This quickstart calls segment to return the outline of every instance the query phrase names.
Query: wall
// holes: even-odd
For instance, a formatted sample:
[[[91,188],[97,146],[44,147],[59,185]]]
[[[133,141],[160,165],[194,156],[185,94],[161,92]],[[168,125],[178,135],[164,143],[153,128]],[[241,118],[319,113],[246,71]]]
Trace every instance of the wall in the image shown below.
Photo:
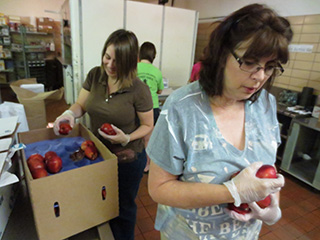
[[[255,3],[266,4],[271,7],[275,9],[280,15],[287,16],[296,16],[303,15],[320,14],[320,4],[319,0],[258,0],[260,1],[254,0],[197,0],[178,0],[173,2],[175,7],[180,7],[181,1],[185,2],[183,7],[199,11],[200,15],[200,19],[225,16],[238,9],[248,4]]]
[[[297,16],[292,16],[287,18],[290,22],[294,31],[293,44],[305,44],[312,45],[313,49],[312,53],[290,53],[290,60],[286,66],[284,66],[285,70],[284,74],[278,78],[276,80],[274,85],[282,88],[286,88],[297,91],[301,92],[304,86],[310,87],[314,88],[314,94],[320,94],[320,14],[315,15]]]
[[[0,0],[0,12],[5,14],[7,15],[24,16],[47,17],[49,17],[55,19],[56,21],[60,21],[60,14],[56,14],[61,11],[60,10],[61,6],[65,0]],[[52,12],[47,12],[47,11],[51,11]]]

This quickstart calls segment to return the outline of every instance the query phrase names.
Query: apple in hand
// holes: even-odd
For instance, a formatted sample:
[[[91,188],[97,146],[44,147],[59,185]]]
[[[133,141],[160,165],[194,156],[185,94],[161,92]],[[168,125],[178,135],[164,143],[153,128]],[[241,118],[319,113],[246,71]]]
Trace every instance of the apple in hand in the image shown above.
[[[58,173],[62,168],[62,162],[61,158],[57,155],[55,156],[54,156],[50,159],[46,161],[46,167],[48,171],[48,172],[53,173]]]
[[[277,173],[275,168],[271,165],[264,165],[257,171],[256,176],[259,178],[277,178]],[[260,208],[264,208],[268,207],[271,203],[271,199],[270,196],[267,196],[266,198],[257,202],[256,202],[259,206]]]
[[[69,134],[70,131],[71,133],[72,128],[69,123],[65,122],[61,122],[63,123],[60,123],[59,128],[59,132],[61,135],[65,135]]]
[[[36,169],[31,172],[33,178],[35,179],[45,177],[48,175],[47,171],[43,168],[38,168],[40,169]]]
[[[115,135],[117,134],[113,128],[112,128],[111,124],[107,123],[105,123],[100,127],[101,128],[99,129],[108,135]]]

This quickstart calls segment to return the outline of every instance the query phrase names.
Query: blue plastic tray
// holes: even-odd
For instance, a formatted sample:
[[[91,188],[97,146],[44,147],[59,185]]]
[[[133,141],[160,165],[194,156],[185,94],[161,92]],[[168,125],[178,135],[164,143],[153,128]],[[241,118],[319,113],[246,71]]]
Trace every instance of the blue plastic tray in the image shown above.
[[[49,151],[53,151],[57,153],[57,154],[62,160],[63,164],[62,168],[60,172],[68,171],[77,168],[97,163],[103,161],[102,157],[99,152],[98,158],[92,161],[85,157],[82,160],[75,162],[71,160],[70,155],[80,148],[81,144],[85,139],[79,136],[80,137],[60,138],[52,140],[48,140],[26,144],[25,152],[27,160],[33,153],[39,153],[44,157],[45,153]]]

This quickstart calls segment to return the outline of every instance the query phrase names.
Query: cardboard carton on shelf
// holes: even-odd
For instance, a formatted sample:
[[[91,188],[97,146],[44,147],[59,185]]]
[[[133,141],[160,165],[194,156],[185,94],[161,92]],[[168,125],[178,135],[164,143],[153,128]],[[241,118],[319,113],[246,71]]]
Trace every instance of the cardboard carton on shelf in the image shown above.
[[[22,151],[22,161],[34,216],[37,233],[40,240],[47,240],[64,239],[90,228],[103,224],[113,218],[117,217],[119,212],[118,197],[118,193],[117,160],[116,156],[109,151],[97,137],[81,124],[76,124],[71,133],[67,136],[56,136],[51,128],[33,130],[28,132],[19,133],[18,136],[20,143],[28,144],[41,141],[67,137],[75,137],[79,136],[93,141],[101,154],[103,161],[41,178],[33,179],[26,162],[26,158],[25,151]],[[106,198],[103,200],[102,191],[105,186],[106,194]],[[57,210],[56,205],[58,205],[59,214],[57,216]]]
[[[26,84],[37,84],[36,78],[31,78],[29,79],[23,79],[15,81],[10,84],[11,89],[16,93],[18,101],[24,105],[25,110],[29,127],[30,130],[44,128],[48,125],[47,116],[48,106],[56,102],[63,100],[64,89],[62,88],[55,90],[47,92],[40,93],[36,93],[26,89],[22,88],[21,85]],[[59,116],[59,113],[56,114]]]

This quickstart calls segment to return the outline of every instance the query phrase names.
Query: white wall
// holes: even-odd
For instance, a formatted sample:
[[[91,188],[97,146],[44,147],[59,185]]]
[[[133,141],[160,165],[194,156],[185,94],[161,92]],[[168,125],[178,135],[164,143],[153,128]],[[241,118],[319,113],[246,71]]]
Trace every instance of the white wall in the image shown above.
[[[0,12],[6,14],[4,15],[24,16],[29,17],[27,16],[42,17],[49,17],[54,19],[57,21],[61,20],[60,19],[60,15],[58,14],[48,12],[44,11],[47,10],[55,12],[59,12],[62,4],[63,4],[65,0],[0,0]]]
[[[320,0],[243,0],[174,0],[174,7],[189,9],[199,11],[199,15],[200,19],[224,16],[250,3],[264,3],[275,9],[280,14],[284,16],[292,16],[316,14],[320,14]],[[7,15],[28,16],[45,17],[49,17],[60,21],[60,16],[56,14],[45,12],[47,10],[58,12],[60,11],[61,6],[65,0],[0,0],[0,12],[1,12]],[[159,0],[130,0],[133,1],[138,1],[148,3],[157,4]],[[172,6],[172,0],[169,0],[165,6]]]
[[[280,15],[287,16],[294,16],[305,15],[320,14],[320,0],[173,0],[173,7],[184,8],[198,11],[200,20],[204,18],[212,18],[226,16],[232,12],[246,5],[253,3],[257,3],[266,4],[277,11]],[[155,0],[130,0],[133,1],[141,1],[141,2],[157,4],[159,2]],[[165,6],[172,6],[172,0],[169,0]]]
[[[177,0],[173,3],[175,7],[180,7],[178,6],[182,1],[185,2],[183,6],[191,9],[199,11],[200,15],[200,19],[214,17],[225,16],[238,9],[246,5],[253,3],[258,3],[265,4],[276,10],[280,15],[285,16],[296,16],[303,15],[320,14],[320,0],[258,0],[260,1],[254,0],[197,0],[198,1],[190,0]]]

